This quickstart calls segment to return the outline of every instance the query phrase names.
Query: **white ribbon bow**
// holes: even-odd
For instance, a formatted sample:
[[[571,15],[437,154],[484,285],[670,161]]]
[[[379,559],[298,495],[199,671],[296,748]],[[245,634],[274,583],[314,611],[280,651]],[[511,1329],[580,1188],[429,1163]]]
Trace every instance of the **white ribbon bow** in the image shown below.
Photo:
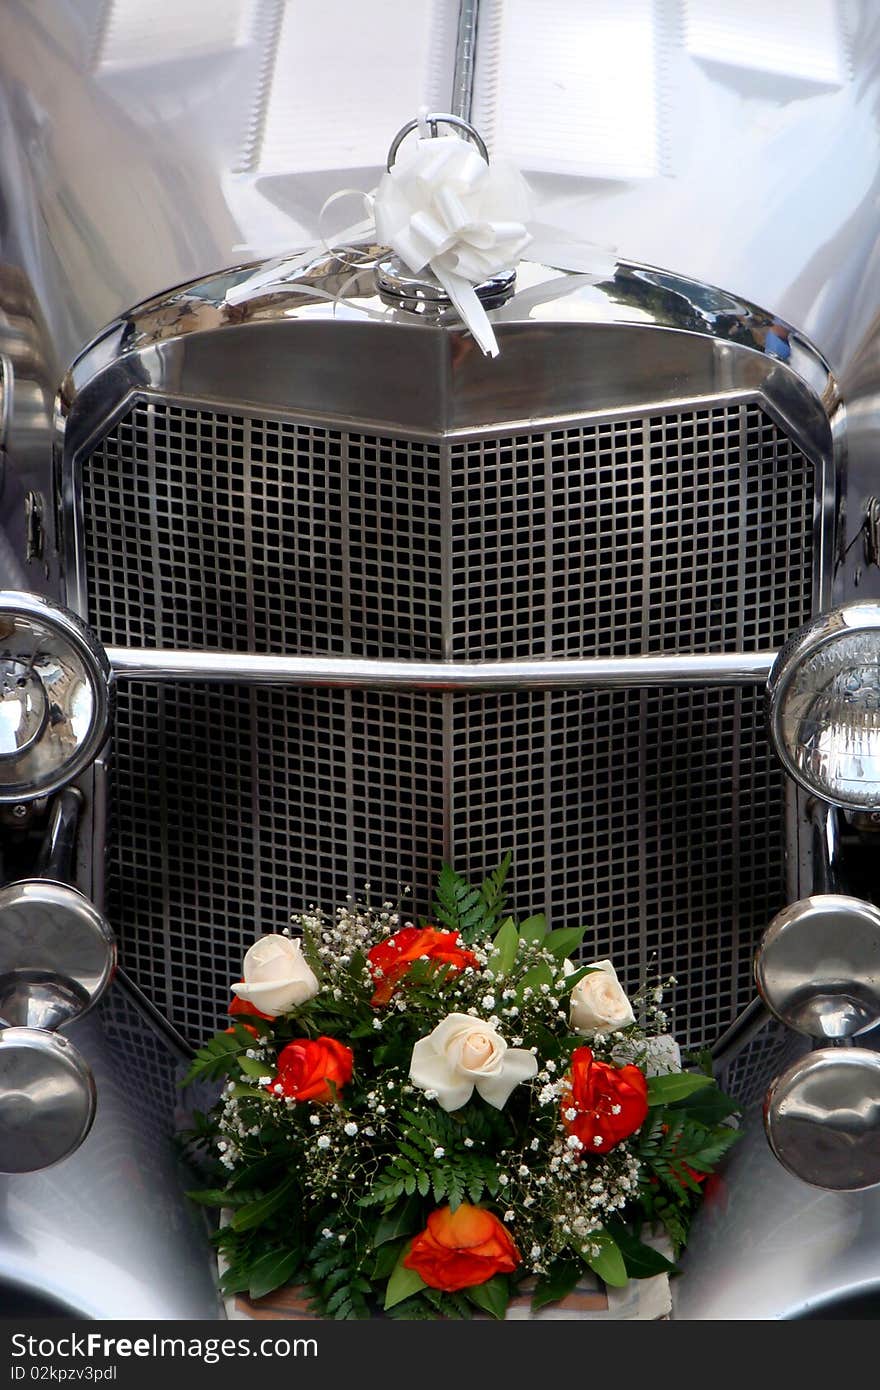
[[[531,258],[560,269],[579,272],[586,283],[602,281],[615,273],[615,251],[576,240],[562,230],[532,221],[532,195],[522,175],[512,164],[494,159],[489,165],[473,146],[456,136],[431,137],[423,119],[418,136],[383,176],[373,196],[348,188],[330,196],[321,213],[338,199],[357,193],[374,215],[324,244],[327,250],[360,237],[373,237],[394,251],[414,274],[431,269],[485,355],[498,356],[497,338],[474,288],[502,271],[514,270],[525,249],[531,247]],[[307,260],[309,252],[268,265],[227,290],[226,301],[231,304],[242,302],[260,288],[282,284]],[[325,295],[311,287],[302,293]]]
[[[499,353],[496,338],[474,287],[503,271],[513,269],[532,239],[526,225],[531,213],[529,190],[518,170],[499,161],[488,165],[475,148],[454,135],[413,140],[402,157],[382,177],[373,201],[377,238],[396,252],[414,274],[429,268],[445,290],[484,353],[494,357]]]

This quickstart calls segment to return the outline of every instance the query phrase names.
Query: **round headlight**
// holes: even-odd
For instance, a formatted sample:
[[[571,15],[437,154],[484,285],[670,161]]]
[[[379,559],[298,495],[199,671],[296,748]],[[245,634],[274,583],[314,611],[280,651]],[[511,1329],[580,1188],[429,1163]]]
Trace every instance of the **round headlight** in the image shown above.
[[[93,761],[108,736],[111,704],[110,667],[102,647],[78,617],[41,596],[15,591],[0,591],[0,803],[23,802],[47,796],[75,778]]]
[[[834,805],[853,810],[880,807],[880,603],[857,602],[820,616],[793,636],[776,658],[768,682],[770,736],[786,770],[804,788]]]

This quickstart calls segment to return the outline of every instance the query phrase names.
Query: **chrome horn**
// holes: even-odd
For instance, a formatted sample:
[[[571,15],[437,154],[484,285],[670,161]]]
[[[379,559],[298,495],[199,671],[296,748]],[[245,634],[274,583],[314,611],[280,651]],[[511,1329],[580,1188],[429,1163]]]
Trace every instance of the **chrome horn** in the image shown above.
[[[51,1166],[70,1155],[85,1140],[95,1116],[96,1094],[92,1072],[73,1044],[57,1031],[90,1009],[109,984],[116,962],[115,940],[109,925],[87,898],[67,883],[82,803],[82,793],[69,787],[55,801],[39,870],[43,877],[17,882],[0,890],[0,1173],[28,1172]]]
[[[880,1053],[852,1045],[852,1039],[880,1025],[880,912],[873,904],[839,894],[808,897],[785,908],[767,928],[756,956],[755,975],[760,994],[773,1014],[794,1031],[827,1044],[796,1061],[769,1086],[764,1107],[765,1128],[773,1152],[786,1169],[809,1184],[835,1190],[859,1190],[880,1183]]]

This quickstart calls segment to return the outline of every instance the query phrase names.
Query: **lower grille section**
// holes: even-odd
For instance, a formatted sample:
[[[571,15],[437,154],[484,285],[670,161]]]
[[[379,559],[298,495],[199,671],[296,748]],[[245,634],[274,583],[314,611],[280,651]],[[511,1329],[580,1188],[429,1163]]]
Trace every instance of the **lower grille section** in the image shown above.
[[[427,911],[432,877],[446,852],[460,870],[479,878],[509,849],[514,850],[513,897],[522,911],[546,908],[555,923],[588,924],[587,956],[613,956],[632,987],[647,975],[675,973],[675,1025],[693,1046],[713,1040],[751,995],[750,964],[756,934],[783,902],[781,787],[770,761],[757,692],[722,689],[449,696],[204,687],[140,686],[119,691],[110,913],[120,932],[125,962],[138,982],[185,1035],[198,1040],[216,1026],[228,1003],[230,983],[255,932],[283,929],[291,912],[312,901],[329,906],[370,883],[372,897],[397,896],[399,885],[411,886],[416,911]],[[453,791],[448,815],[444,815],[444,755]]]
[[[258,931],[279,930],[305,902],[331,907],[348,893],[396,896],[400,883],[412,886],[412,912],[428,912],[431,881],[444,857],[476,879],[513,850],[513,899],[519,911],[546,909],[555,925],[587,923],[586,955],[613,956],[631,990],[646,977],[675,974],[675,1029],[692,1047],[714,1040],[751,996],[750,961],[756,935],[784,901],[783,788],[764,735],[760,692],[728,688],[484,694],[382,693],[146,684],[122,687],[118,698],[108,906],[131,975],[185,1035],[197,1043],[221,1021],[243,951]],[[82,466],[84,576],[92,625],[107,644],[304,652],[424,659],[594,655],[773,648],[811,614],[814,472],[784,433],[753,401],[735,401],[472,441],[408,441],[154,401],[134,405]]]

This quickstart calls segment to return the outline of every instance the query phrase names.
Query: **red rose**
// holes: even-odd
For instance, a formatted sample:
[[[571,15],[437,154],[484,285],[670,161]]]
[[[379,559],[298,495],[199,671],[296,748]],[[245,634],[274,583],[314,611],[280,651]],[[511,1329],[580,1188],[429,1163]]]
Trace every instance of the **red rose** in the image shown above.
[[[288,1044],[279,1054],[277,1075],[266,1088],[270,1093],[279,1094],[275,1088],[280,1084],[283,1095],[291,1097],[298,1101],[331,1101],[342,1089],[351,1079],[353,1068],[353,1054],[350,1048],[329,1037],[320,1037],[314,1040],[298,1039]]]
[[[458,932],[442,932],[433,927],[418,928],[410,926],[404,928],[372,948],[368,954],[370,968],[376,988],[371,1003],[375,1006],[385,1004],[391,999],[396,987],[417,960],[424,958],[448,965],[458,972],[469,965],[477,968],[478,963],[474,954],[461,946]]]
[[[617,1068],[595,1060],[591,1048],[581,1047],[573,1052],[568,1080],[570,1088],[562,1097],[562,1117],[567,1131],[581,1141],[583,1154],[608,1152],[642,1126],[647,1114],[647,1081],[642,1071],[632,1064]],[[578,1113],[570,1119],[568,1112],[573,1109]]]
[[[414,1239],[410,1250],[403,1262],[406,1267],[417,1272],[428,1286],[449,1292],[482,1284],[498,1273],[511,1273],[521,1260],[519,1252],[506,1228],[491,1212],[463,1202],[454,1213],[448,1205],[433,1212],[428,1218],[426,1230]]]

